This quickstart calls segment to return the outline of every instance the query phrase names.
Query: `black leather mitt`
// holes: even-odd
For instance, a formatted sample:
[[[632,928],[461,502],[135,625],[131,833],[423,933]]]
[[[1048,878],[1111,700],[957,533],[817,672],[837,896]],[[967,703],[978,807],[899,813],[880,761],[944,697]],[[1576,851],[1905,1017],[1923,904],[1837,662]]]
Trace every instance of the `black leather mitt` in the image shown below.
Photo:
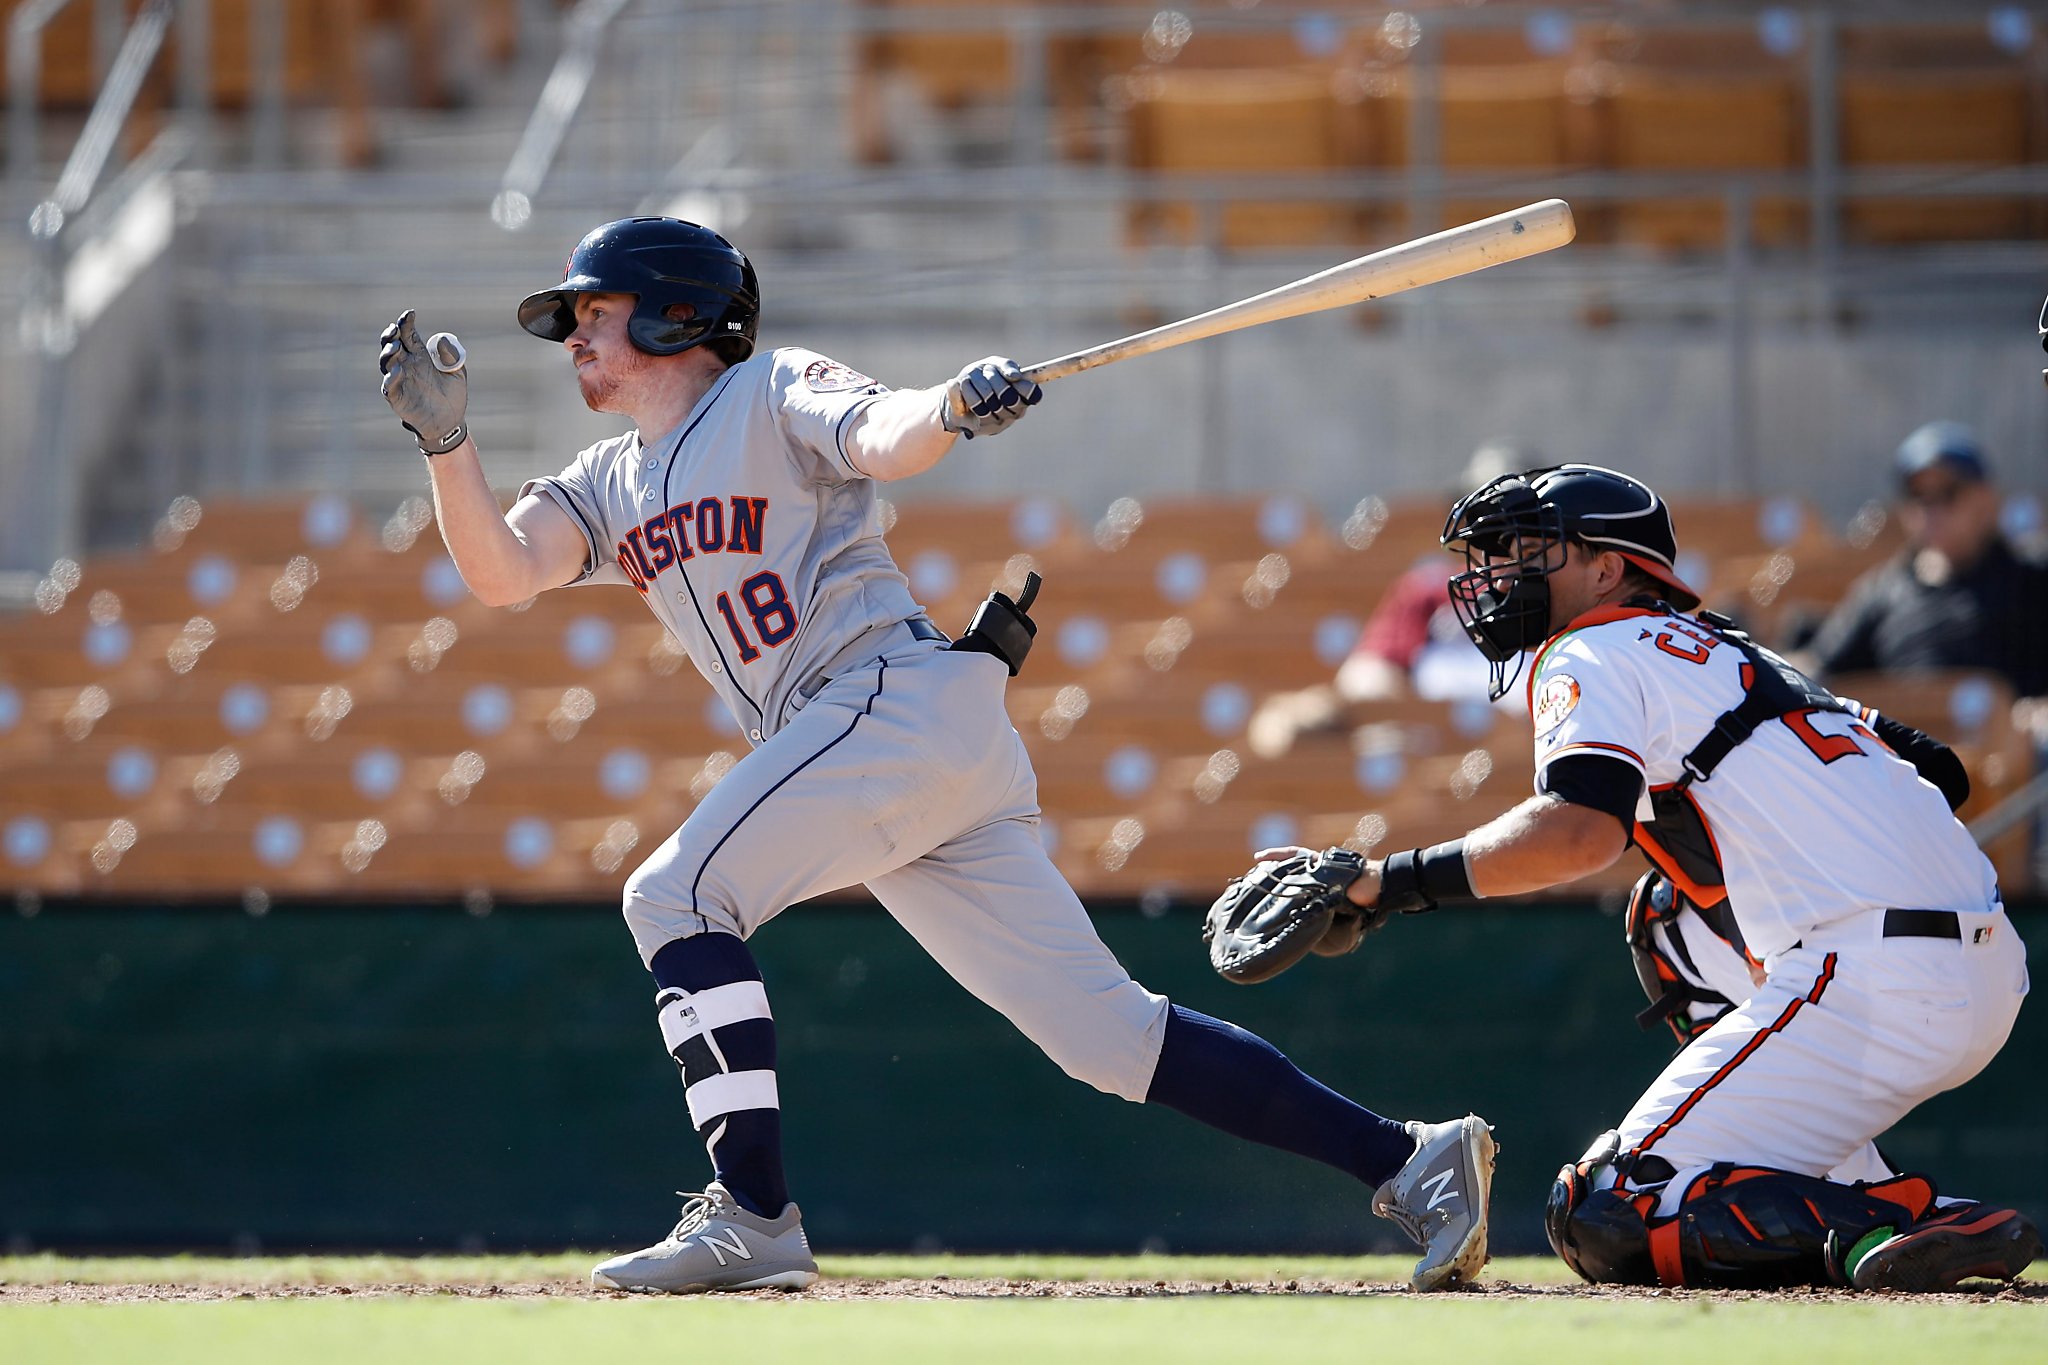
[[[1229,884],[1208,912],[1203,932],[1213,967],[1226,979],[1241,984],[1259,983],[1279,974],[1312,952],[1331,957],[1352,951],[1388,917],[1381,911],[1359,909],[1346,898],[1344,889],[1364,871],[1364,857],[1349,849],[1333,848],[1319,853],[1308,852],[1275,862],[1261,862]]]

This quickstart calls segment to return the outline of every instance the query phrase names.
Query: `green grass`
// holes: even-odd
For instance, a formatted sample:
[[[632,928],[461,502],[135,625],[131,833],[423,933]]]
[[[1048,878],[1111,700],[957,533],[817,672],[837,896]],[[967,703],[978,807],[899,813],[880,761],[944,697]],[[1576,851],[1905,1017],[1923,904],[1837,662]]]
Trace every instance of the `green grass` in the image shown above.
[[[1829,1298],[1672,1299],[1567,1297],[1562,1294],[1338,1297],[1213,1294],[1083,1299],[820,1299],[797,1296],[719,1299],[485,1298],[450,1294],[140,1303],[0,1303],[0,1360],[12,1365],[114,1361],[177,1365],[463,1362],[717,1362],[741,1365],[964,1361],[973,1365],[1183,1362],[1433,1362],[1703,1365],[1884,1361],[2015,1362],[2048,1359],[2048,1300]],[[68,1260],[46,1257],[0,1259],[0,1284],[534,1284],[581,1279],[588,1257]],[[835,1277],[1236,1282],[1391,1280],[1398,1261],[1273,1258],[876,1257],[828,1259],[824,1269]],[[1498,1261],[1489,1278],[1523,1284],[1560,1282],[1547,1260]]]

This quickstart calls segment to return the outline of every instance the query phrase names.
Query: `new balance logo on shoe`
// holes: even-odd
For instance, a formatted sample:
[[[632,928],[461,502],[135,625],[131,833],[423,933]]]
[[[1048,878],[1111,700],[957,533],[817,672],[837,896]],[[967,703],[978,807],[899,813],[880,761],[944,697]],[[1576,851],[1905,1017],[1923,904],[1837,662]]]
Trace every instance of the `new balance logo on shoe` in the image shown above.
[[[1447,1169],[1421,1182],[1422,1189],[1432,1195],[1425,1207],[1425,1211],[1434,1209],[1440,1204],[1457,1196],[1457,1191],[1448,1187],[1456,1172],[1452,1169]]]
[[[753,1252],[747,1248],[737,1229],[728,1228],[724,1234],[730,1241],[721,1241],[719,1234],[707,1232],[701,1234],[699,1239],[713,1254],[721,1268],[728,1264],[726,1255],[728,1251],[743,1260],[753,1260]]]

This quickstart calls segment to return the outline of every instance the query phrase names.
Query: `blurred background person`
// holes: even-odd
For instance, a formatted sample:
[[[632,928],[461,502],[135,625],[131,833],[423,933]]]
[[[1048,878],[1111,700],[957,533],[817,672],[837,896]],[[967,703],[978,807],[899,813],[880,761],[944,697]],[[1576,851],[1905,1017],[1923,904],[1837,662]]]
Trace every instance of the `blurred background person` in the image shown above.
[[[1345,727],[1347,707],[1412,698],[1445,701],[1488,701],[1488,670],[1458,622],[1447,591],[1451,564],[1440,550],[1428,550],[1387,589],[1366,622],[1352,650],[1329,684],[1273,694],[1262,703],[1249,726],[1248,744],[1262,758],[1283,755],[1303,733],[1329,733]],[[1501,475],[1541,465],[1544,459],[1534,450],[1506,440],[1490,440],[1473,451],[1449,495],[1453,500]],[[1501,704],[1519,707],[1521,702],[1510,695]]]
[[[1975,431],[1958,421],[1933,421],[1913,431],[1898,448],[1894,461],[1907,542],[1897,555],[1860,579],[1817,631],[1804,655],[1806,662],[1826,676],[1868,671],[1985,670],[2006,679],[2016,695],[2015,719],[2042,743],[2048,686],[2048,633],[2044,633],[2044,601],[2048,601],[2048,565],[2010,543],[2000,525],[2002,499]]]

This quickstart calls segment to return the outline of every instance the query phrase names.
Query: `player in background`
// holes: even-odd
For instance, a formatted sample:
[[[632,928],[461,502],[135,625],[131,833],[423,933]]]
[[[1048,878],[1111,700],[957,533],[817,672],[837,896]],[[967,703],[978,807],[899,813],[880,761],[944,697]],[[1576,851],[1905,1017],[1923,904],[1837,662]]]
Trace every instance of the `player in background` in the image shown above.
[[[1694,904],[1724,911],[1759,973],[1738,1003],[1686,1044],[1618,1125],[1558,1177],[1545,1222],[1555,1250],[1587,1280],[1742,1287],[1833,1283],[1865,1288],[1941,1289],[1971,1275],[2014,1277],[2039,1253],[2039,1235],[2017,1211],[1939,1197],[1924,1177],[1830,1181],[1917,1104],[1976,1075],[2005,1042],[2027,988],[2024,948],[2002,907],[1993,872],[1931,779],[1945,767],[1922,736],[1828,693],[1708,613],[1674,570],[1675,540],[1665,503],[1636,479],[1585,464],[1503,476],[1459,501],[1443,535],[1468,561],[1450,588],[1471,639],[1492,663],[1494,695],[1506,693],[1532,653],[1526,695],[1535,732],[1536,795],[1460,840],[1368,861],[1347,892],[1354,906],[1408,913],[1560,886],[1609,867],[1633,841]]]
[[[422,341],[409,311],[382,338],[383,394],[427,455],[437,517],[449,552],[478,600],[503,607],[570,583],[633,587],[683,646],[754,747],[625,884],[624,915],[655,984],[659,1033],[682,1072],[691,1117],[716,1176],[663,1241],[595,1268],[598,1287],[669,1292],[809,1285],[818,1273],[783,1171],[774,1025],[762,976],[744,940],[793,902],[862,883],[959,983],[1005,1015],[1071,1075],[1124,1099],[1161,1104],[1231,1133],[1334,1165],[1374,1188],[1374,1207],[1424,1244],[1412,1283],[1421,1290],[1469,1280],[1483,1263],[1493,1141],[1476,1116],[1433,1125],[1384,1119],[1309,1078],[1261,1038],[1146,991],[1112,956],[1041,846],[1033,769],[1004,708],[1004,686],[1030,640],[1015,615],[950,647],[916,602],[881,538],[875,484],[927,471],[964,438],[995,436],[1022,418],[1041,392],[1009,359],[989,357],[937,388],[895,391],[809,350],[755,351],[759,290],[752,264],[714,231],[668,218],[605,223],[577,244],[561,284],[530,295],[518,309],[525,330],[561,345],[588,407],[629,418],[633,429],[579,453],[559,475],[532,480],[502,513],[468,430],[459,345]]]

